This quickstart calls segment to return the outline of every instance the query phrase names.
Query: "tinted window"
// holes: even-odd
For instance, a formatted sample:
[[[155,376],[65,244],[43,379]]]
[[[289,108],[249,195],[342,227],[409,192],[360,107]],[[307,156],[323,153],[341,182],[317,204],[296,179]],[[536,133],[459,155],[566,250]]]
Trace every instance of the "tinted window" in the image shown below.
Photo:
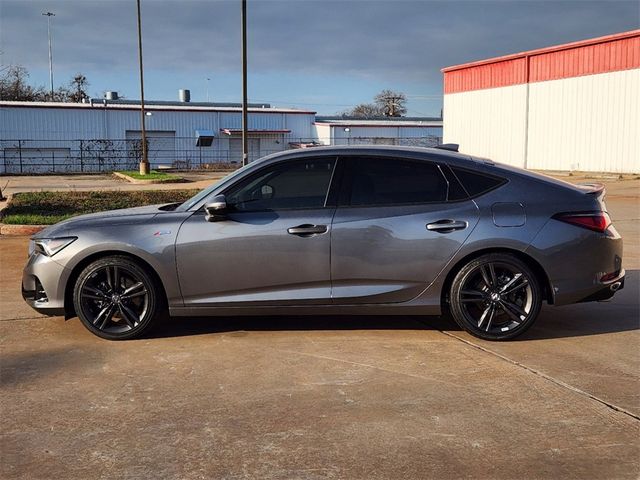
[[[263,169],[255,175],[237,185],[232,186],[225,194],[227,198],[227,203],[234,211],[255,211],[300,208],[320,208],[324,206],[327,193],[335,164],[335,158],[308,159],[288,162]]]
[[[497,187],[505,182],[505,180],[501,178],[486,175],[475,172],[472,172],[468,170],[451,167],[452,170],[460,181],[469,194],[471,196],[475,196],[488,191]]]
[[[351,159],[351,168],[348,176],[350,188],[349,205],[385,205],[439,202],[446,201],[447,193],[447,183],[437,165],[422,161],[413,161],[388,158],[364,158]]]

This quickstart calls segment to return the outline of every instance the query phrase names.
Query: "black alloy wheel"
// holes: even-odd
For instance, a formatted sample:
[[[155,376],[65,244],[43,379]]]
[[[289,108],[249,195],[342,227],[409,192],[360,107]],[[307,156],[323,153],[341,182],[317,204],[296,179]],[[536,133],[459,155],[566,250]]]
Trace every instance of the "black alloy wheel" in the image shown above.
[[[450,307],[453,318],[462,327],[473,335],[483,339],[496,340],[509,339],[521,334],[533,324],[539,313],[542,300],[541,288],[536,277],[527,265],[515,256],[509,254],[496,253],[484,255],[471,261],[460,270],[454,279],[450,293]]]
[[[80,274],[75,284],[74,297],[75,311],[85,327],[95,334],[103,338],[113,340],[129,339],[139,336],[151,325],[159,306],[158,290],[152,276],[140,265],[132,259],[124,256],[111,256],[97,260],[86,267]]]

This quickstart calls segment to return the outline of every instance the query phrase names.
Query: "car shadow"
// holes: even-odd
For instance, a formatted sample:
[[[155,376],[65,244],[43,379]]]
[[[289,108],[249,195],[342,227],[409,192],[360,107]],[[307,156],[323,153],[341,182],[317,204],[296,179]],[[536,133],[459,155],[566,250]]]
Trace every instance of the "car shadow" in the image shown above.
[[[455,324],[442,317],[398,316],[347,316],[343,315],[301,316],[247,316],[225,317],[173,317],[160,323],[147,334],[145,338],[163,338],[243,331],[312,331],[331,330],[336,331],[345,330],[422,330],[426,329],[443,330],[450,330],[459,329]]]
[[[379,330],[435,330],[455,332],[461,330],[453,321],[445,317],[431,316],[378,316],[364,315],[360,316],[338,315],[308,316],[293,315],[289,316],[189,317],[174,317],[159,323],[145,338],[163,338],[246,331]],[[585,336],[631,331],[640,329],[640,303],[638,299],[640,270],[627,271],[625,288],[617,293],[610,302],[593,302],[556,307],[552,306],[544,306],[536,323],[515,341],[526,341]]]

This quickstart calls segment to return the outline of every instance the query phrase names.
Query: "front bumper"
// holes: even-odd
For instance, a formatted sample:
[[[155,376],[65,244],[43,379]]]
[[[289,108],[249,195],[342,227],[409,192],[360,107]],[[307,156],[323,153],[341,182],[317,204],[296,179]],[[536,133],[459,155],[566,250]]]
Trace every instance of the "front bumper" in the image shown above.
[[[28,305],[39,313],[51,316],[65,315],[65,294],[64,287],[69,277],[70,272],[50,257],[37,253],[33,253],[30,257],[23,271],[22,284],[21,288],[23,298]]]

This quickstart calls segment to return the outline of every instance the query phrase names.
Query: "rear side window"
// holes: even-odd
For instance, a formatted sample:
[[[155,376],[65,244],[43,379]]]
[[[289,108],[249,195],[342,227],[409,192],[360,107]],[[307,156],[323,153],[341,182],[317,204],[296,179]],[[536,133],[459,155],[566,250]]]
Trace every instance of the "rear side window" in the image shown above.
[[[456,167],[451,167],[452,170],[470,196],[477,196],[496,188],[506,182],[505,179],[470,171],[465,169],[461,169]]]
[[[440,202],[446,201],[447,195],[447,182],[438,166],[429,162],[404,160],[389,158],[362,157],[350,159],[350,168],[346,178],[347,183],[350,187],[347,192],[348,202],[343,202],[355,206],[409,204]]]

